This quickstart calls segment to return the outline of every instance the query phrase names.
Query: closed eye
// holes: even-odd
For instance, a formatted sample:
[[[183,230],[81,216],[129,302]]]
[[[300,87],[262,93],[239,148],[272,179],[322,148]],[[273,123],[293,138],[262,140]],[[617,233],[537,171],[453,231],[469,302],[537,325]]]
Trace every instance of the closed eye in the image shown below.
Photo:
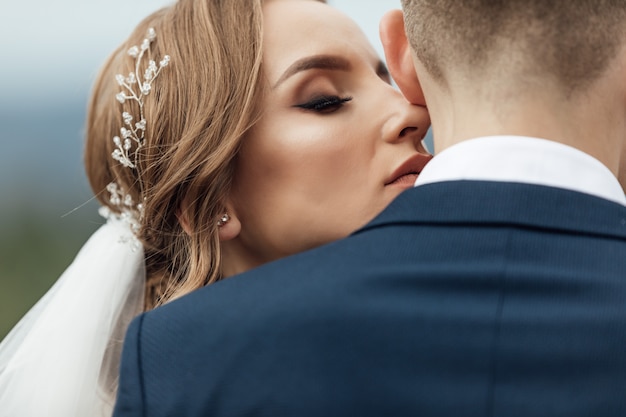
[[[300,104],[295,105],[294,107],[301,108],[305,110],[324,114],[333,113],[343,107],[345,103],[346,103],[352,100],[352,97],[326,96],[321,96],[313,99],[307,102]]]

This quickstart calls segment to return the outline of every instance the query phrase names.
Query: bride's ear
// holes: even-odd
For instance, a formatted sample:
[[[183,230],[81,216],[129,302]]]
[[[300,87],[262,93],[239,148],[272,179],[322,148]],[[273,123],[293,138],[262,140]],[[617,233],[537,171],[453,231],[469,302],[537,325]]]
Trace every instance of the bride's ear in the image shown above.
[[[241,230],[241,224],[233,208],[227,205],[224,211],[215,221],[218,226],[218,233],[220,241],[225,241],[230,240],[238,236]],[[188,205],[186,201],[183,201],[176,213],[177,218],[183,229],[187,235],[191,235],[193,232],[190,225],[188,217]]]
[[[227,241],[233,239],[238,236],[241,231],[241,224],[235,211],[232,206],[227,204],[225,212],[217,219],[218,229],[219,238],[221,242]]]
[[[401,10],[391,10],[382,17],[379,28],[380,36],[384,51],[387,64],[392,77],[407,100],[413,104],[426,106],[423,92],[415,70],[411,48],[405,30],[403,14]]]

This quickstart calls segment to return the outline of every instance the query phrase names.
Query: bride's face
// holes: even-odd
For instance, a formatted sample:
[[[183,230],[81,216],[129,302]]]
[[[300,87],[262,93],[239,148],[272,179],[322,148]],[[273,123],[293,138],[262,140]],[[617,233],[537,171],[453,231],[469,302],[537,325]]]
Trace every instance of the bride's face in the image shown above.
[[[346,236],[373,218],[404,190],[414,185],[416,174],[430,158],[422,145],[422,140],[429,126],[429,117],[425,108],[410,105],[391,84],[387,70],[361,30],[351,19],[327,5],[312,1],[270,0],[264,4],[264,72],[269,89],[262,103],[264,114],[243,142],[239,156],[230,199],[229,213],[241,223],[239,234],[231,240],[223,242],[225,275],[231,275],[274,259],[305,250]]]

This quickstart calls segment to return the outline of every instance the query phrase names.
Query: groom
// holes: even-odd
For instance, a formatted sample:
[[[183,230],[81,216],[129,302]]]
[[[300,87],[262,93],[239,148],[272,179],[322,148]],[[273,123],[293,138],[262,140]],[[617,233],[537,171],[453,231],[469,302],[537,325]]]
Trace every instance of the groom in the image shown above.
[[[390,12],[380,25],[389,66],[404,95],[415,104],[427,103],[432,118],[437,155],[420,176],[417,187],[400,195],[381,215],[347,239],[273,263],[196,292],[134,320],[126,340],[115,416],[626,416],[626,198],[616,179],[626,136],[626,1],[593,0],[540,0],[491,2],[478,0],[405,0],[406,38],[401,12]]]

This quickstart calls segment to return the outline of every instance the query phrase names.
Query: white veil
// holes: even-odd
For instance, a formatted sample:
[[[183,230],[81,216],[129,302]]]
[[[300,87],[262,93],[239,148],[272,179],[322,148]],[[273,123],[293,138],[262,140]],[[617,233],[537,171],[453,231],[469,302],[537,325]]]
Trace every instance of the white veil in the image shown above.
[[[106,224],[99,228],[82,248],[73,262],[53,286],[20,321],[0,344],[0,417],[78,417],[111,415],[117,386],[119,360],[124,335],[130,320],[142,310],[145,269],[143,248],[134,238],[128,222],[110,215]]]

